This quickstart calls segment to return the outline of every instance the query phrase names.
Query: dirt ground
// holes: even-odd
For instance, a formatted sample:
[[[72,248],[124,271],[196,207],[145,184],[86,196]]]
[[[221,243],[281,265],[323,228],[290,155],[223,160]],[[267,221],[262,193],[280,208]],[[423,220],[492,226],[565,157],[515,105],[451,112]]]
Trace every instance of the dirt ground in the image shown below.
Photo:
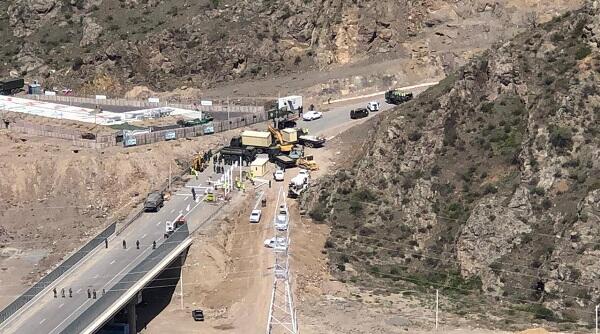
[[[183,274],[184,305],[181,309],[180,284],[176,289],[169,306],[150,323],[142,333],[262,333],[265,329],[272,286],[274,258],[271,251],[263,246],[263,240],[273,235],[271,222],[274,212],[276,190],[281,183],[276,183],[273,188],[264,187],[269,205],[263,211],[263,216],[260,224],[249,224],[248,217],[256,202],[256,192],[250,191],[237,201],[220,222],[211,229],[200,231],[190,249]],[[472,334],[511,333],[502,330],[486,329],[475,317],[446,314],[443,309],[444,301],[442,296],[438,331],[435,330],[434,296],[415,297],[409,293],[389,296],[379,296],[355,286],[337,281],[329,274],[327,256],[323,246],[329,233],[328,225],[313,223],[308,217],[300,215],[296,200],[287,199],[292,217],[291,250],[291,260],[292,282],[301,333],[417,333],[421,334],[432,333]],[[329,141],[325,149],[312,149],[308,154],[313,154],[320,165],[320,170],[312,173],[310,177],[317,178],[336,168],[349,166],[358,147],[351,145],[377,123],[376,119],[369,122],[359,121],[330,130],[327,136],[346,130]],[[206,322],[194,322],[190,314],[192,309],[202,309],[206,317]],[[548,332],[540,329],[526,334],[544,334]],[[286,173],[287,180],[295,174],[293,170]]]
[[[0,283],[4,287],[0,299],[0,307],[7,304],[71,252],[77,249],[113,221],[124,218],[140,203],[144,200],[147,193],[162,186],[168,179],[170,166],[175,177],[183,170],[177,161],[189,161],[194,154],[219,147],[228,142],[230,137],[238,133],[240,129],[215,135],[130,148],[112,147],[102,150],[72,147],[68,141],[24,135],[0,129],[0,230]]]

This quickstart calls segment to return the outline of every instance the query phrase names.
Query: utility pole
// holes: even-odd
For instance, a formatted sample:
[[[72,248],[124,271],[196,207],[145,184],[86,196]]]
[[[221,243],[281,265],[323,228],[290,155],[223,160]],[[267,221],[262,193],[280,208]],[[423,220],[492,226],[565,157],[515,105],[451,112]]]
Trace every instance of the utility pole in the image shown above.
[[[169,168],[169,173],[168,188],[170,192],[171,190],[172,174],[172,161],[170,161]]]
[[[436,297],[435,314],[435,328],[437,331],[438,327],[438,320],[439,302],[439,291],[440,290],[436,289]]]
[[[598,334],[598,308],[600,305],[599,303],[597,306],[596,304],[596,313],[595,311],[596,315],[596,334]]]
[[[180,295],[181,310],[185,309],[184,308],[183,293],[184,293],[183,288],[184,283],[183,280],[183,257],[181,257],[181,265],[182,263],[180,270],[180,282],[181,290],[180,288],[181,297]]]
[[[229,98],[227,95],[227,115],[228,125],[228,129],[231,130],[230,113],[230,105]]]

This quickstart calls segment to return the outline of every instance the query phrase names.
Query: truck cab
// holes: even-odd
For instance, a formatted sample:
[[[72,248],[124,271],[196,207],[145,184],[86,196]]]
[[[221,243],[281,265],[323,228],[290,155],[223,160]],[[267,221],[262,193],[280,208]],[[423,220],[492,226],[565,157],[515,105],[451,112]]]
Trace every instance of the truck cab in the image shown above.
[[[149,194],[144,204],[144,211],[147,212],[158,212],[160,209],[164,204],[164,197],[162,193],[158,191],[156,191]]]

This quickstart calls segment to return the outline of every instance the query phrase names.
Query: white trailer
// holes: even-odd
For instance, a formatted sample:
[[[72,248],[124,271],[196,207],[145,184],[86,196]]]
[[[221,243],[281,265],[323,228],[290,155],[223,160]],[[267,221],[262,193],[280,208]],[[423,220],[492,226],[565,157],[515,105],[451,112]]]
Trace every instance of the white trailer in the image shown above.
[[[278,109],[281,110],[293,111],[297,110],[301,107],[303,106],[302,101],[302,96],[285,96],[287,97],[282,97],[278,99]]]

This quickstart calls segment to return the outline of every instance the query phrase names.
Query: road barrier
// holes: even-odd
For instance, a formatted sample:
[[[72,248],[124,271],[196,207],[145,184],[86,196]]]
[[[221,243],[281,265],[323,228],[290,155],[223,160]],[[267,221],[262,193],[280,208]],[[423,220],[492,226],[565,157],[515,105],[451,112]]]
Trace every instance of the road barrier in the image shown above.
[[[9,305],[0,312],[0,325],[4,322],[45,289],[51,285],[62,275],[76,264],[95,248],[105,241],[104,240],[114,233],[116,229],[116,223],[113,223],[94,238],[86,243],[83,247],[73,254],[34,285]]]
[[[143,279],[151,281],[154,277],[148,277],[158,264],[165,259],[189,237],[189,231],[186,223],[184,224],[171,235],[168,239],[149,254],[146,258],[127,273],[117,284],[108,290],[95,302],[66,327],[61,333],[69,334],[76,333],[83,333],[92,323],[98,319],[127,293],[131,293],[131,289]],[[157,276],[162,270],[156,273]]]

